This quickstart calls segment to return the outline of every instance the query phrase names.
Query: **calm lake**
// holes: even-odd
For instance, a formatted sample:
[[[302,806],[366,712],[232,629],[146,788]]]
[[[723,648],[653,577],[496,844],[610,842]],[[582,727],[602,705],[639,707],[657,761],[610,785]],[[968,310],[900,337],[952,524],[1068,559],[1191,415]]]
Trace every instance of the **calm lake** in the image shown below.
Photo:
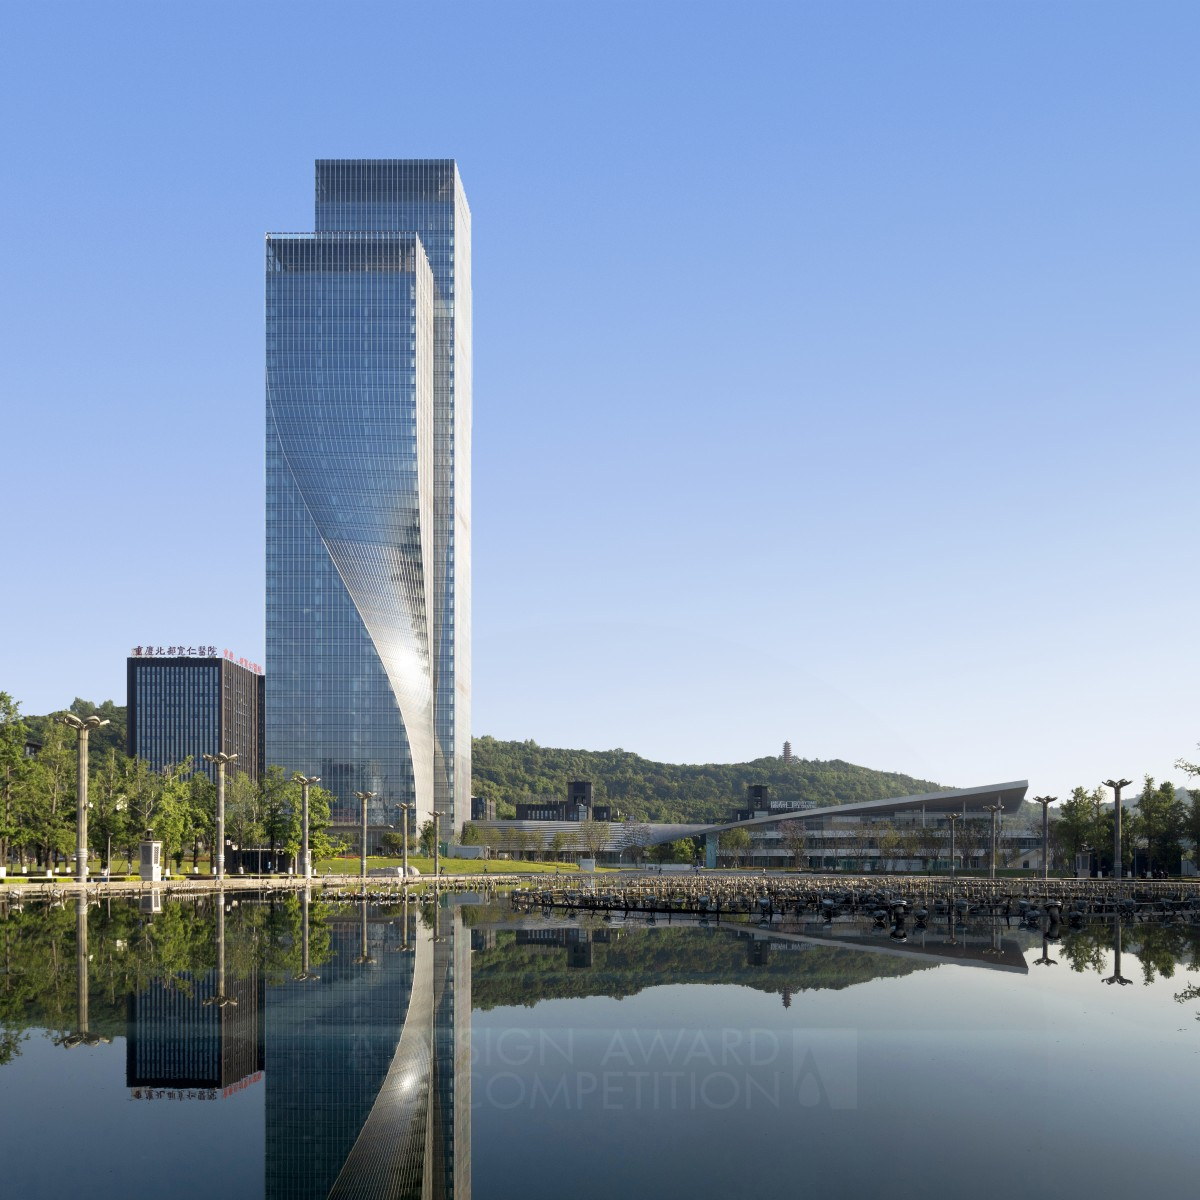
[[[265,895],[0,905],[0,1177],[5,1195],[26,1198],[79,1194],[100,1200],[148,1191],[182,1198],[471,1197],[482,1200],[669,1195],[726,1197],[792,1195],[816,1187],[838,1196],[1106,1197],[1193,1186],[1200,1063],[1200,926],[1094,918],[1056,938],[981,913],[954,923],[937,914],[899,940],[867,918],[789,920],[766,929],[747,917],[710,921],[515,911],[507,900],[453,893],[434,902],[354,903],[348,896]]]

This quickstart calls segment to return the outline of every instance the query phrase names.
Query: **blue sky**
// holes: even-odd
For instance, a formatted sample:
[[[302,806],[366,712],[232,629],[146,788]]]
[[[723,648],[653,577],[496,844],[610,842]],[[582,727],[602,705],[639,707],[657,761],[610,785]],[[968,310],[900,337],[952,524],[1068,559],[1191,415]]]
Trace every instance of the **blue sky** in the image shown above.
[[[5,287],[0,291],[7,560],[0,600],[0,684],[32,712],[124,694],[124,657],[133,644],[216,643],[263,661],[263,233],[311,229],[314,158],[455,156],[473,209],[475,329],[474,568],[475,732],[684,761],[737,761],[778,751],[785,737],[803,757],[842,758],[964,786],[1029,777],[1034,792],[1062,793],[1113,774],[1162,776],[1200,740],[1196,661],[1197,225],[1200,7],[1185,3],[8,4],[0,17]]]

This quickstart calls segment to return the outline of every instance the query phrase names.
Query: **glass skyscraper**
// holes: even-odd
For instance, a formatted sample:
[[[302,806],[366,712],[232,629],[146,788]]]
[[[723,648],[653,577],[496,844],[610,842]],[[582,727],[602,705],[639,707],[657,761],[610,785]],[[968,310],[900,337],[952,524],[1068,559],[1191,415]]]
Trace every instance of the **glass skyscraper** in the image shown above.
[[[315,233],[268,235],[266,248],[267,452],[266,762],[320,777],[339,800],[334,821],[353,824],[359,817],[354,791],[375,791],[368,818],[375,828],[397,823],[396,803],[415,802],[418,822],[437,809],[447,815],[446,833],[469,817],[471,755],[470,538],[471,344],[470,214],[454,160],[318,160]]]

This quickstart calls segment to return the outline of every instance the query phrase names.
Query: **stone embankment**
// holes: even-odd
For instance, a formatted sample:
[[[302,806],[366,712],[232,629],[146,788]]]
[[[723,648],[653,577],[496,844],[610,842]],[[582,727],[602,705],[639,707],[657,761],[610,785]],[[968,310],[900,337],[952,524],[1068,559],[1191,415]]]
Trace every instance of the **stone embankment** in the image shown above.
[[[629,916],[674,913],[712,918],[724,915],[752,915],[766,919],[888,912],[901,908],[916,912],[984,913],[1013,918],[1053,909],[1066,918],[1111,914],[1136,919],[1181,919],[1200,923],[1200,882],[1127,880],[951,879],[909,875],[856,877],[848,876],[775,876],[758,873],[735,876],[659,876],[598,882],[594,888],[536,886],[516,888],[511,894],[511,905],[520,910],[561,909]]]

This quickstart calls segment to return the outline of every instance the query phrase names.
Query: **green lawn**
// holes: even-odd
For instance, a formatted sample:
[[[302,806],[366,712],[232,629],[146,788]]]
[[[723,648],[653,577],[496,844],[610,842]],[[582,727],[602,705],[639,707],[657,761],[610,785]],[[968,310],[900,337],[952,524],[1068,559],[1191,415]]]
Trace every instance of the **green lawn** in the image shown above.
[[[445,875],[487,874],[493,875],[547,873],[578,874],[576,864],[516,861],[495,859],[489,860],[449,858],[443,857],[440,861]],[[318,860],[314,865],[314,874],[319,877],[327,874],[359,875],[361,861],[357,856]],[[397,868],[403,865],[402,858],[368,856],[367,862],[368,871],[381,868]],[[417,868],[423,876],[432,876],[434,867],[432,858],[410,855],[409,864]]]

